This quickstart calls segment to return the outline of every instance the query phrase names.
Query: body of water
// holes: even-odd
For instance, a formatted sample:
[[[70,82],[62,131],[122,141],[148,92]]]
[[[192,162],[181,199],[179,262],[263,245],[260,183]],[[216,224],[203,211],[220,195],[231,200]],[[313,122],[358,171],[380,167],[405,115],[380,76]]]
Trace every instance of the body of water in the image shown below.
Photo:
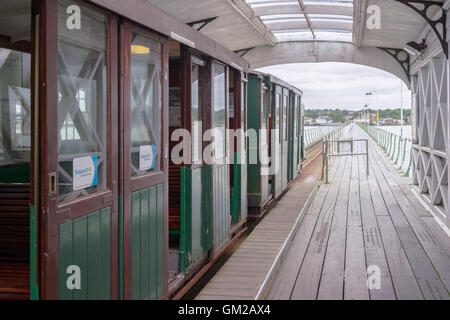
[[[401,126],[379,126],[379,128],[393,133],[400,136],[401,132]],[[410,138],[412,137],[412,126],[410,125],[404,125],[403,128],[403,137]]]

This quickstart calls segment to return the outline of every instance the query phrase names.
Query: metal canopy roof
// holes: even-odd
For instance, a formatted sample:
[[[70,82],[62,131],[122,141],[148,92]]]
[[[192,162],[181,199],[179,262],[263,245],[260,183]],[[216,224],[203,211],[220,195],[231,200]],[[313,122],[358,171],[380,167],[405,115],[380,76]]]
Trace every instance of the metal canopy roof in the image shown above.
[[[274,35],[279,42],[288,41],[320,40],[352,42],[353,18],[353,0],[300,0],[296,1],[288,0],[245,0],[255,14]]]
[[[233,51],[265,45],[273,46],[279,43],[290,41],[332,41],[354,43],[357,47],[366,46],[397,48],[402,49],[406,43],[419,37],[427,24],[419,14],[404,4],[393,0],[201,0],[147,0],[173,16],[187,23],[212,18],[216,18],[203,27],[200,31]],[[381,30],[371,30],[365,27],[367,18],[367,8],[373,5],[378,6],[381,10]],[[444,0],[430,0],[441,4]]]
[[[227,48],[244,56],[252,67],[269,65],[276,61],[280,63],[323,61],[337,61],[366,64],[390,71],[409,83],[409,71],[399,59],[396,52],[380,52],[379,48],[402,49],[402,57],[408,56],[403,50],[409,41],[419,41],[426,36],[429,49],[435,51],[441,47],[435,32],[423,16],[425,12],[417,12],[405,2],[414,0],[201,0],[147,0],[176,18],[191,25],[202,33],[210,37]],[[450,0],[431,0],[427,1],[417,0],[415,6],[419,11],[425,7],[427,16],[435,20],[442,14],[441,5],[447,11],[450,6]],[[368,29],[366,23],[371,14],[367,9],[375,6],[381,10],[381,29]],[[287,48],[291,50],[304,51],[303,55],[293,52],[284,52]],[[434,3],[438,4],[428,8],[425,3]],[[333,48],[334,52],[318,51]],[[318,43],[329,43],[324,46]]]

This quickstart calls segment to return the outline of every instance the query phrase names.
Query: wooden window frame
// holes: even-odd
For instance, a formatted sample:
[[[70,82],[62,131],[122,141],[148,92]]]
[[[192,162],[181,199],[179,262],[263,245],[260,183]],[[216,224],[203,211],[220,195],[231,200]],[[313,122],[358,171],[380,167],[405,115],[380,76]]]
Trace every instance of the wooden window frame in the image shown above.
[[[131,38],[129,38],[133,33],[137,33],[145,37],[161,43],[161,76],[160,80],[161,90],[161,131],[160,170],[146,173],[138,176],[132,176],[130,167],[131,159],[130,146],[131,148],[131,103],[130,98],[131,86],[127,78],[123,83],[123,107],[122,109],[124,122],[123,125],[124,130],[123,155],[130,158],[124,162],[124,177],[130,179],[130,193],[143,189],[149,185],[156,185],[165,181],[166,172],[168,168],[165,161],[168,155],[168,146],[164,143],[167,135],[166,130],[168,127],[164,120],[166,116],[165,112],[166,104],[164,93],[169,90],[165,86],[165,74],[167,74],[166,65],[167,60],[164,53],[168,50],[168,39],[157,34],[143,27],[141,27],[130,21],[124,21],[125,37],[120,49],[125,55],[125,42],[131,44]],[[131,48],[127,51],[128,56],[124,57],[124,61],[129,65],[122,66],[129,78],[131,75]]]
[[[214,102],[215,97],[214,96],[214,66],[219,65],[224,67],[224,75],[225,79],[224,83],[225,101],[224,107],[225,117],[225,127],[224,140],[225,148],[223,157],[219,159],[216,156],[216,151],[214,146],[214,165],[219,160],[225,164],[227,160],[229,150],[228,145],[228,140],[226,130],[229,129],[229,116],[228,118],[229,112],[229,74],[230,70],[228,65],[218,60],[212,59],[211,64],[211,99],[212,103],[211,108],[211,117],[210,115],[211,123],[210,128],[213,129],[214,120],[214,116],[212,112],[213,112],[215,107]]]

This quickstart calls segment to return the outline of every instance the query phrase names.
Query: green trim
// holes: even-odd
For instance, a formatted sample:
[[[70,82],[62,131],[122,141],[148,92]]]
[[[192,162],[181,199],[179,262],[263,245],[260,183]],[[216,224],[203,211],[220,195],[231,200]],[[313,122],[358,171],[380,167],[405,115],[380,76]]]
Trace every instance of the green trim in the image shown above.
[[[39,300],[39,286],[37,285],[37,281],[34,270],[38,267],[37,262],[37,258],[35,254],[35,247],[37,246],[36,239],[36,234],[35,229],[36,231],[37,222],[34,215],[34,206],[30,204],[30,300]]]
[[[247,130],[255,129],[258,134],[260,129],[259,122],[262,115],[261,114],[265,110],[260,110],[259,105],[260,87],[260,82],[261,80],[257,78],[249,77],[247,87]],[[260,186],[259,182],[260,178],[259,173],[259,152],[256,152],[256,157],[257,162],[254,164],[250,164],[248,160],[250,154],[254,152],[254,150],[250,150],[251,147],[249,143],[247,143],[247,188],[247,192],[251,194],[258,193],[260,192]],[[266,111],[269,106],[265,104],[264,100],[262,106]],[[259,144],[260,142],[258,138],[256,144],[258,151],[261,146]]]
[[[202,246],[206,254],[212,248],[213,242],[212,210],[212,188],[213,190],[212,181],[212,166],[208,165],[201,168],[201,176],[202,188],[201,186],[202,193],[201,197],[202,207],[201,213],[202,219],[202,230],[199,231],[202,233]]]
[[[118,285],[119,291],[119,300],[123,300],[123,195],[120,194],[118,197],[118,221],[119,226],[118,229],[118,277],[119,277],[118,281],[119,281]]]
[[[179,271],[184,272],[190,263],[190,259],[192,250],[192,238],[190,233],[191,227],[191,210],[192,192],[191,188],[192,180],[192,173],[190,168],[186,167],[181,167],[180,174],[180,189],[181,195],[180,202],[180,238],[179,261]]]
[[[231,194],[230,203],[230,211],[232,218],[231,223],[234,224],[240,221],[241,217],[241,169],[240,160],[240,153],[234,152],[233,177],[234,182]]]

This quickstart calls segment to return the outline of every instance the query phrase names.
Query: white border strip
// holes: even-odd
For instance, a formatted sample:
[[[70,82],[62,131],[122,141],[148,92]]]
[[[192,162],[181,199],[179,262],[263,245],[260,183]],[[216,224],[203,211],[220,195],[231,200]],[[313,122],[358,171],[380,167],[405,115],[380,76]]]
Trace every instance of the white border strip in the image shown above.
[[[437,223],[443,230],[447,235],[449,238],[450,236],[450,230],[446,225],[436,214],[430,207],[422,198],[414,188],[415,187],[410,186],[410,189],[415,196],[418,200],[424,207],[433,217],[434,219]]]
[[[171,32],[170,35],[171,38],[180,42],[190,47],[195,48],[195,42],[192,41],[174,32]]]
[[[277,273],[282,261],[284,256],[288,250],[293,239],[299,227],[305,213],[310,207],[311,203],[321,186],[322,182],[319,180],[314,187],[305,204],[299,214],[290,232],[282,247],[271,266],[270,269],[260,287],[257,294],[253,300],[261,300],[265,298],[274,278]]]

